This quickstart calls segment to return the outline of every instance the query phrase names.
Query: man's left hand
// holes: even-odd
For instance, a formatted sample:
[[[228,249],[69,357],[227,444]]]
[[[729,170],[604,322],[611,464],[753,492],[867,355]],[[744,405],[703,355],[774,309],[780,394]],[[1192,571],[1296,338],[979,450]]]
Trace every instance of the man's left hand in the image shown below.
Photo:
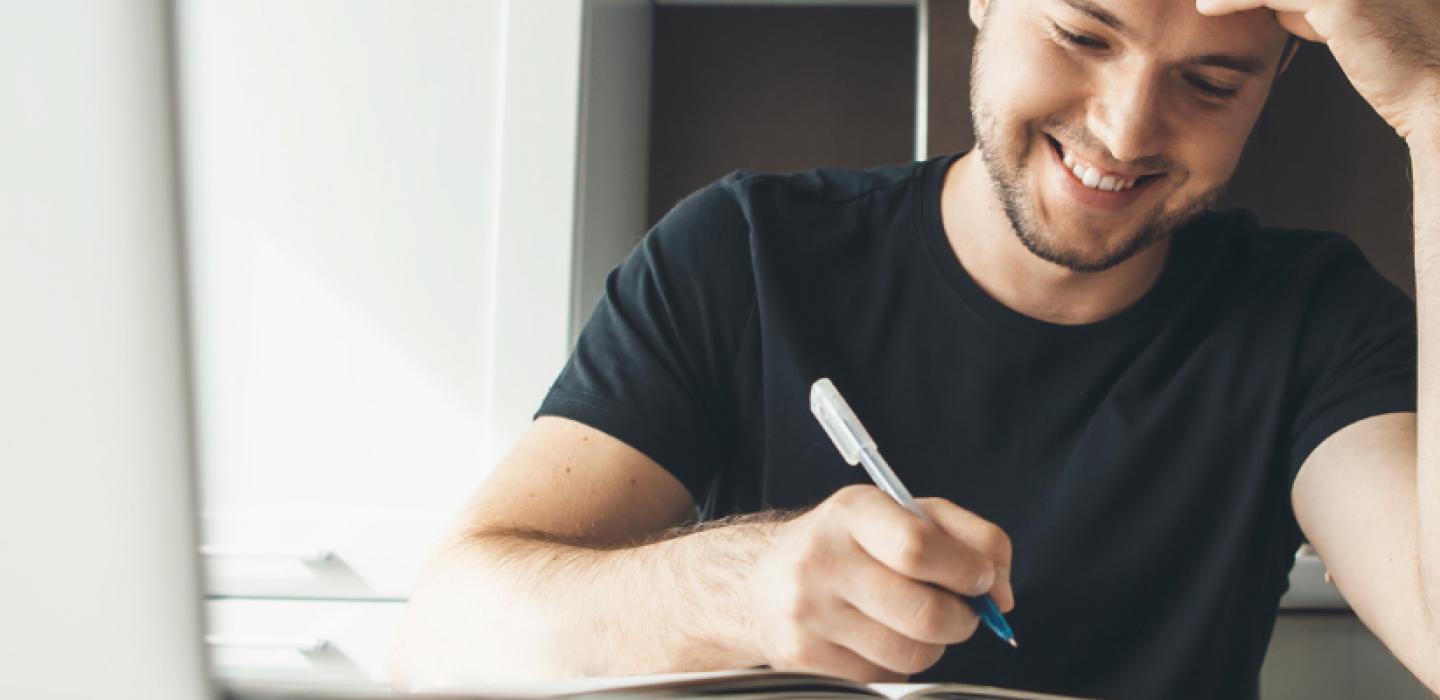
[[[1440,3],[1435,0],[1197,0],[1197,8],[1202,14],[1215,15],[1260,8],[1274,9],[1281,25],[1296,36],[1327,44],[1356,90],[1407,141],[1421,134],[1440,136]]]

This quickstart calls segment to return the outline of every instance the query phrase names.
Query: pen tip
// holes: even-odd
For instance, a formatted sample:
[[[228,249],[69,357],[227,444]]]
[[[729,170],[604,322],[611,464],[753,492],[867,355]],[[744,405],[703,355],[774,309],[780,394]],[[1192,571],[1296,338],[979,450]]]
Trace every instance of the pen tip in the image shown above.
[[[1018,648],[1018,644],[1017,640],[1012,637],[1008,641],[1010,645],[1014,648]]]

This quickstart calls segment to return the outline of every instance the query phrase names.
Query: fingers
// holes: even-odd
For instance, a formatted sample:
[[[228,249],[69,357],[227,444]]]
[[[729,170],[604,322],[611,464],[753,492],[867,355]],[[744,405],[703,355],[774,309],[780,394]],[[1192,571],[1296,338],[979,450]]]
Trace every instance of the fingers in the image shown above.
[[[971,637],[980,621],[972,609],[951,592],[906,577],[867,557],[862,557],[837,584],[837,593],[863,616],[908,639],[918,643],[944,645],[959,643]]]
[[[1325,38],[1310,24],[1304,15],[1316,7],[1316,0],[1196,0],[1196,8],[1202,15],[1215,16],[1256,9],[1269,9],[1275,11],[1277,19],[1283,28],[1290,33],[1312,42],[1324,42]]]
[[[874,664],[850,649],[831,643],[815,640],[798,641],[787,647],[775,658],[771,660],[770,666],[777,670],[791,670],[825,674],[848,678],[867,683],[886,682],[903,682],[908,679],[908,674],[899,673]]]
[[[1267,6],[1265,0],[1196,0],[1196,8],[1203,15],[1218,15],[1260,8]]]
[[[763,617],[767,647],[764,657],[773,667],[829,673],[867,681],[899,681],[934,664],[944,652],[946,645],[913,639],[864,613],[853,605],[843,590],[812,588],[806,591],[789,589],[775,596],[778,605]],[[876,568],[884,569],[851,545],[856,554]],[[890,579],[904,578],[887,570]],[[833,576],[832,581],[844,580]]]
[[[879,670],[904,676],[921,672],[937,663],[946,650],[946,644],[921,642],[902,634],[853,607],[844,606],[817,620],[816,634],[852,652]]]
[[[910,578],[933,583],[961,595],[976,596],[989,592],[998,578],[997,568],[1009,568],[1009,540],[997,527],[940,499],[923,499],[922,506],[936,523],[930,524],[907,512],[886,495],[871,486],[843,490],[835,499],[839,508],[845,508],[853,537],[868,554],[891,569]]]
[[[1282,27],[1292,34],[1312,42],[1324,42],[1325,38],[1311,25],[1302,12],[1290,11],[1279,11],[1275,14]]]
[[[1269,9],[1279,11],[1303,13],[1313,8],[1316,0],[1196,0],[1196,8],[1202,14],[1212,16],[1257,9]]]
[[[760,562],[750,580],[757,624],[765,629],[760,654],[775,667],[827,672],[864,680],[898,680],[936,664],[948,645],[961,642],[974,635],[980,621],[969,605],[956,594],[973,596],[992,591],[1003,610],[1014,605],[1006,571],[1010,564],[1010,540],[996,526],[946,501],[931,498],[921,503],[932,523],[908,512],[874,486],[847,487],[809,513],[785,526],[782,537]]]
[[[994,584],[984,592],[989,594],[1002,612],[1007,612],[1014,608],[1014,595],[1009,576],[1012,562],[1012,546],[1008,536],[997,526],[947,500],[936,498],[919,499],[919,503],[936,525],[948,535],[965,543],[991,562],[995,569]]]

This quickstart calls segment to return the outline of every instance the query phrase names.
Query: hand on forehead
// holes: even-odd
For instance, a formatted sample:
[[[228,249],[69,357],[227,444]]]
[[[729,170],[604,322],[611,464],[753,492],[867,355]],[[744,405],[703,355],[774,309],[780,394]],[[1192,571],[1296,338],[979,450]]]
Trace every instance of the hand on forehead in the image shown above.
[[[1198,12],[1219,19],[1239,16],[1259,10],[1275,11],[1278,23],[1297,36],[1325,43],[1357,91],[1405,139],[1417,133],[1440,133],[1433,98],[1440,90],[1440,4],[1430,0],[1195,0]]]
[[[1202,14],[1195,0],[1022,0],[1033,3],[1048,12],[1083,19],[1137,44],[1165,48],[1180,53],[1237,53],[1270,55],[1272,51],[1278,56],[1288,34],[1271,9],[1260,7],[1217,15]],[[1015,0],[987,0],[991,2],[1009,2]]]

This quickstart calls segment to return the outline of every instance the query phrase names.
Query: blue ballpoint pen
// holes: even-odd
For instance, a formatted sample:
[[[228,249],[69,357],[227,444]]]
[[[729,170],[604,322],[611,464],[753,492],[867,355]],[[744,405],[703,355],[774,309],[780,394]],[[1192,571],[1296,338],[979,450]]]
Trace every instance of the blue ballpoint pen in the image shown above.
[[[861,464],[878,487],[897,501],[904,508],[929,523],[934,523],[918,505],[881,456],[874,441],[829,379],[823,378],[813,383],[810,398],[811,410],[846,462],[853,466]],[[987,593],[978,597],[960,596],[992,631],[1013,647],[1019,646],[1007,622]]]

